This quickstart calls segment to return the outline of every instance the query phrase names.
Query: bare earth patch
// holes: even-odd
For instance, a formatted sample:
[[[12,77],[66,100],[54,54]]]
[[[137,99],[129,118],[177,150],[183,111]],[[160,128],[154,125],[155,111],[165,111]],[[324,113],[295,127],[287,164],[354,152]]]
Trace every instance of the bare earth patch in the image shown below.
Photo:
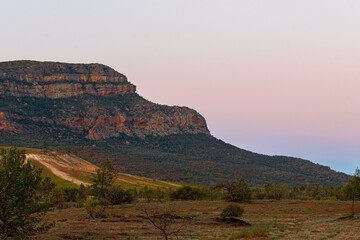
[[[72,154],[63,152],[55,151],[44,151],[40,149],[26,149],[26,156],[36,167],[40,167],[50,174],[58,177],[62,179],[73,183],[77,185],[84,184],[86,187],[90,184],[88,179],[92,176],[91,174],[96,172],[96,170],[98,167],[92,164],[87,161]],[[128,174],[123,173],[119,173],[116,181],[120,183],[124,183],[136,186],[140,186],[167,187],[181,187],[181,185],[164,181],[154,180],[148,178],[135,176]]]

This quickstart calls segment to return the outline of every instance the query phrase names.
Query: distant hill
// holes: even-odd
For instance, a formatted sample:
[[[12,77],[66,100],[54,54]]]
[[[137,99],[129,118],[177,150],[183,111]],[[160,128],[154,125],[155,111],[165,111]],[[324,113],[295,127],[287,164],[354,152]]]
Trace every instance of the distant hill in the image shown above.
[[[315,164],[309,161],[291,157],[263,155],[240,149],[224,142],[212,136],[207,128],[205,118],[195,111],[186,107],[173,107],[155,104],[143,98],[136,93],[136,87],[128,81],[125,76],[106,66],[99,64],[73,64],[48,62],[24,61],[0,62],[0,145],[43,148],[44,146],[73,152],[78,156],[95,164],[107,158],[111,159],[118,170],[125,173],[158,179],[208,185],[235,178],[245,178],[252,186],[261,186],[267,182],[292,185],[313,184],[341,185],[347,182],[349,176],[332,170],[328,167]]]

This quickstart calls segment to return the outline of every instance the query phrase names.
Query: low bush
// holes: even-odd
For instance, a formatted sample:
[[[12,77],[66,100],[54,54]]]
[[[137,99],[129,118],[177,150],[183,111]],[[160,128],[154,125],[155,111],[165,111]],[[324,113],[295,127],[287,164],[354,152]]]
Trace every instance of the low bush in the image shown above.
[[[64,189],[64,193],[65,201],[68,202],[75,202],[77,201],[77,197],[79,192],[78,188],[74,187],[70,187],[72,188],[66,188]]]
[[[60,209],[66,208],[73,205],[66,203],[77,203],[73,206],[82,207],[86,199],[86,188],[82,185],[81,184],[79,188],[74,187],[66,188],[59,188],[57,187],[53,189],[49,195],[50,195],[50,199],[53,205]]]
[[[244,212],[244,209],[240,206],[232,204],[230,204],[224,209],[220,215],[222,219],[231,218],[237,218],[241,217]]]
[[[135,198],[132,190],[128,189],[129,190],[125,190],[118,186],[114,185],[113,186],[106,188],[106,190],[104,192],[104,199],[107,204],[112,205],[118,205],[124,203],[129,203],[133,202]]]
[[[236,202],[244,202],[249,203],[251,200],[252,191],[251,190],[247,183],[245,181],[241,181],[241,182],[233,186],[232,193],[231,201]]]
[[[85,207],[85,209],[88,214],[91,218],[99,218],[103,215],[105,211],[105,207],[101,205],[100,206],[100,201],[96,199],[90,199],[86,202]]]
[[[159,188],[159,187],[155,189],[148,186],[146,186],[141,189],[140,190],[139,195],[144,198],[149,202],[153,201],[155,200],[160,201],[165,198],[165,191]]]
[[[169,198],[172,200],[201,200],[205,199],[209,197],[209,193],[205,190],[201,188],[197,187],[194,187],[187,185],[170,192],[169,194]]]
[[[249,239],[256,238],[267,238],[269,230],[267,228],[259,226],[260,227],[256,227],[248,228],[236,233],[234,233],[230,236],[229,240],[231,240],[243,238]]]

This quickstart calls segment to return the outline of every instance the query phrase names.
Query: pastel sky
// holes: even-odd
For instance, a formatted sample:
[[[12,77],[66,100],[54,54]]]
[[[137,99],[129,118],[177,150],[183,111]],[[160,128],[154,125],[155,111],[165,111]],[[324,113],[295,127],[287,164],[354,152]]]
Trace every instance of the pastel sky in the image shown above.
[[[261,153],[301,157],[346,173],[353,173],[360,162],[360,1],[340,0],[132,0],[125,1],[117,0],[57,0],[0,0],[1,5],[0,24],[0,61],[25,59],[85,63],[102,63],[110,66],[127,76],[130,81],[136,85],[138,93],[153,102],[171,105],[188,106],[197,110],[207,119],[208,127],[214,136],[239,147]]]

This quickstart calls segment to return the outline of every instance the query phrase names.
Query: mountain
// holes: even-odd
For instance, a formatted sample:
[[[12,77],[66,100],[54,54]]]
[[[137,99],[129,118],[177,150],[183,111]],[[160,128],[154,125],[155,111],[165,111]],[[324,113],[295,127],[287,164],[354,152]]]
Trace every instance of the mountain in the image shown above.
[[[72,132],[82,135],[88,139],[97,140],[117,136],[123,133],[130,136],[137,136],[143,138],[148,135],[164,135],[186,133],[194,134],[199,133],[209,134],[204,118],[196,112],[188,108],[171,107],[154,104],[140,97],[135,93],[136,87],[127,81],[125,76],[106,66],[99,64],[67,64],[50,62],[20,61],[0,63],[0,97],[4,100],[20,100],[15,103],[23,106],[14,108],[8,105],[4,107],[12,112],[6,111],[0,113],[0,128],[10,133],[26,133],[30,129],[41,129],[46,125],[51,126],[63,126]]]
[[[158,179],[208,185],[235,178],[245,178],[251,185],[260,186],[271,181],[280,184],[299,185],[308,183],[312,184],[341,185],[348,181],[348,175],[333,171],[328,167],[315,164],[309,161],[291,157],[262,155],[240,149],[213,137],[208,130],[205,118],[196,111],[186,107],[158,105],[143,98],[136,93],[136,87],[123,75],[111,68],[101,64],[74,64],[51,62],[24,61],[0,62],[0,145],[16,145],[24,147],[47,147],[67,150],[95,164],[109,157],[119,171]]]

